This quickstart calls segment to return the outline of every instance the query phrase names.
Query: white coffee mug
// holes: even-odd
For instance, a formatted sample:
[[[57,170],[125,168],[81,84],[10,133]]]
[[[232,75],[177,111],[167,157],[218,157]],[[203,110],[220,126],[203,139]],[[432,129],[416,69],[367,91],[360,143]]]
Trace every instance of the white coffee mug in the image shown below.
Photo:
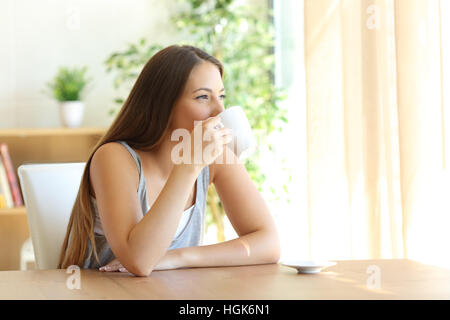
[[[221,119],[221,121],[226,128],[230,128],[232,130],[233,140],[226,145],[231,148],[241,161],[251,155],[255,150],[257,145],[251,127],[243,109],[239,106],[231,106],[226,109],[218,115]]]

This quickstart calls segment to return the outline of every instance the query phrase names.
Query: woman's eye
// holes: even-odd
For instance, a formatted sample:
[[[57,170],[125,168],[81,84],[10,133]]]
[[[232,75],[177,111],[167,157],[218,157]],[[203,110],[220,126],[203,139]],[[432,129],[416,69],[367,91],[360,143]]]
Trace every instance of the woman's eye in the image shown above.
[[[197,96],[196,99],[207,99],[209,98],[208,95],[200,95],[202,96]],[[226,98],[226,95],[221,95],[220,97],[222,100]]]

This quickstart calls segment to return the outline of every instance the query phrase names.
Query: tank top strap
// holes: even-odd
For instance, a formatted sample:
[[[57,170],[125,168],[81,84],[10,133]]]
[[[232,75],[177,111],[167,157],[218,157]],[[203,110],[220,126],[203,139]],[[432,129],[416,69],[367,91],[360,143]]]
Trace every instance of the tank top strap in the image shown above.
[[[206,202],[207,194],[209,186],[209,179],[210,177],[209,166],[205,166],[202,170],[200,175],[200,179],[199,179],[196,181],[201,183],[199,190],[200,188],[200,196],[198,197],[198,201],[201,203]]]
[[[139,156],[125,141],[119,140],[115,142],[117,142],[123,145],[129,152],[133,158],[136,164],[138,170],[139,176],[139,186],[138,190],[142,190],[142,187],[145,181],[145,180],[143,176],[142,164],[141,160]]]

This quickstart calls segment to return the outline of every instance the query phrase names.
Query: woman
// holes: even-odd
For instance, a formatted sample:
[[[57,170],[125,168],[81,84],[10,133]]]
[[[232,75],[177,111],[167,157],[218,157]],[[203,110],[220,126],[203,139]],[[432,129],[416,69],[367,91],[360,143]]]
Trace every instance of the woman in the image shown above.
[[[218,114],[224,110],[223,67],[218,60],[195,47],[174,45],[161,50],[147,62],[113,124],[99,142],[86,163],[79,190],[70,218],[59,261],[59,269],[74,265],[86,268],[98,268],[102,271],[117,271],[130,272],[137,276],[149,276],[153,270],[159,270],[192,267],[225,266],[270,263],[278,262],[280,253],[279,240],[274,222],[267,206],[251,180],[245,168],[226,144],[231,140],[230,131],[221,124]],[[229,219],[240,238],[212,245],[200,246],[203,231],[207,190],[210,183],[214,184]],[[201,145],[201,161],[181,162],[174,160],[174,147],[180,142],[171,140],[173,130],[184,129],[192,133],[195,128],[210,136]],[[195,141],[191,133],[191,146],[189,150],[194,159]],[[227,162],[219,161],[225,154]]]

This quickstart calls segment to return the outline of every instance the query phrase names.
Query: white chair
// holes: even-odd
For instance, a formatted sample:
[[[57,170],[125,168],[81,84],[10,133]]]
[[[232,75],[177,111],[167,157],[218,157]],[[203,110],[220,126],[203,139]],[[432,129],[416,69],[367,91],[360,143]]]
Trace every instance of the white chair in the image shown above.
[[[29,236],[23,244],[21,248],[20,259],[20,270],[27,270],[28,268],[28,264],[30,263],[34,263],[35,265],[35,259],[32,242],[31,238]]]
[[[27,213],[29,229],[30,231],[37,269],[56,269],[62,244],[65,236],[68,223],[75,199],[77,195],[85,163],[54,163],[50,164],[27,164],[21,165],[18,169],[18,173]]]

